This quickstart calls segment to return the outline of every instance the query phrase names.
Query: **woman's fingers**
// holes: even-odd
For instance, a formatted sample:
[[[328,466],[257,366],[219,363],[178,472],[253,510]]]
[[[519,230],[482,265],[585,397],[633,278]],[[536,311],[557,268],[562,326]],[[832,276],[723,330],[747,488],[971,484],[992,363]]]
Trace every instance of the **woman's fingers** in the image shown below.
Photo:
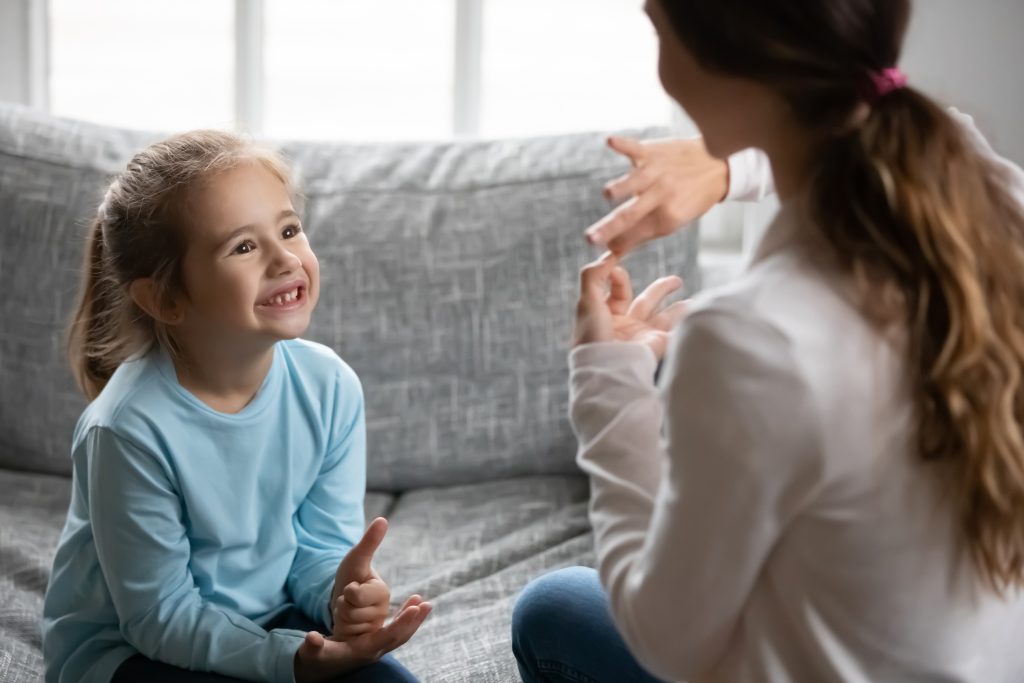
[[[645,148],[643,143],[631,138],[615,136],[610,136],[607,140],[607,144],[612,150],[629,158],[634,165],[638,165],[644,158]]]
[[[685,317],[688,310],[689,300],[674,302],[656,315],[652,316],[651,323],[660,330],[667,331],[671,330],[677,323]]]
[[[683,282],[678,276],[669,276],[658,279],[645,289],[633,302],[628,311],[627,315],[638,320],[645,321],[651,317],[666,297],[683,286]]]
[[[661,204],[661,198],[652,192],[646,192],[630,199],[617,207],[585,231],[585,236],[592,245],[606,245],[617,237],[631,231],[647,216]]]
[[[580,282],[581,304],[584,300],[589,303],[604,302],[607,283],[613,270],[618,264],[618,258],[610,252],[606,252],[595,261],[583,266],[580,272]]]
[[[610,281],[610,288],[607,302],[609,309],[613,314],[620,315],[626,314],[633,299],[633,294],[632,285],[628,273],[624,268],[618,266],[611,270],[609,277]]]
[[[631,172],[609,182],[604,187],[603,194],[608,201],[617,202],[642,193],[652,187],[656,178],[646,167],[632,169]]]

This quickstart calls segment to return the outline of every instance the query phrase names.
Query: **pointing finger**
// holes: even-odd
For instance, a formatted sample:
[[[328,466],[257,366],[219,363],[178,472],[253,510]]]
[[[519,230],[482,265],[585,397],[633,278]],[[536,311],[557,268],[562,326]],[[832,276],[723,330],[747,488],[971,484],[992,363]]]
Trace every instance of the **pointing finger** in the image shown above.
[[[349,550],[342,563],[344,578],[348,580],[364,580],[372,576],[371,565],[374,554],[379,547],[384,538],[388,528],[388,521],[382,517],[378,517],[371,522],[360,541]]]
[[[608,146],[616,152],[629,158],[634,165],[639,164],[643,159],[645,150],[644,145],[635,139],[617,136],[610,136],[607,140]]]

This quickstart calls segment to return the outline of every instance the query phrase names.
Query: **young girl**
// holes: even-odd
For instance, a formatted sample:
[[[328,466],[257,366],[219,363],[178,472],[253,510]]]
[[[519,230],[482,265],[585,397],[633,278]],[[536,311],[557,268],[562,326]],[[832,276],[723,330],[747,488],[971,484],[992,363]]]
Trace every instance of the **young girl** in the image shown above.
[[[909,0],[649,0],[646,6],[660,38],[660,76],[665,87],[699,125],[708,151],[720,160],[750,147],[766,151],[782,208],[739,281],[699,297],[671,340],[667,331],[680,311],[656,306],[677,281],[660,281],[634,300],[619,258],[626,248],[664,231],[663,216],[679,210],[674,196],[692,192],[694,206],[769,186],[743,174],[746,156],[733,159],[731,183],[720,161],[686,175],[698,184],[671,189],[656,180],[660,151],[633,149],[638,169],[608,189],[636,197],[589,235],[614,250],[583,269],[572,371],[572,420],[580,442],[579,461],[592,479],[591,509],[599,574],[580,568],[557,571],[527,586],[513,614],[514,649],[525,681],[713,681],[830,682],[929,681],[1019,683],[1024,675],[1024,175],[996,158],[971,128],[910,87],[895,67],[909,14]],[[669,353],[656,388],[655,363],[667,347]],[[690,147],[678,159],[703,165]]]
[[[430,605],[413,595],[386,627],[390,592],[370,563],[387,527],[381,518],[364,530],[365,434],[361,387],[352,370],[327,347],[297,339],[306,330],[319,295],[318,265],[294,208],[289,172],[280,159],[229,134],[200,130],[170,138],[139,153],[109,187],[89,233],[80,303],[70,330],[70,358],[77,381],[91,402],[79,420],[73,439],[73,495],[44,604],[43,643],[48,682],[193,681],[410,681],[414,678],[387,653],[408,640],[430,612]]]

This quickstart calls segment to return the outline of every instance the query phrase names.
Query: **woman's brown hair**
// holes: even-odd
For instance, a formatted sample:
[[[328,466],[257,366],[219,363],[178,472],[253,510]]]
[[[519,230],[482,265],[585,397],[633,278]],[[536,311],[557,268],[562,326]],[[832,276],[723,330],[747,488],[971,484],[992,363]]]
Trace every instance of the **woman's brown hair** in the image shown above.
[[[880,325],[900,324],[904,328],[916,410],[919,451],[923,459],[950,464],[961,524],[971,556],[986,582],[998,592],[1024,586],[1024,387],[1024,210],[1013,196],[1009,174],[982,155],[963,127],[931,99],[911,87],[881,93],[874,85],[874,76],[897,64],[911,9],[909,0],[659,0],[673,30],[705,70],[758,81],[778,91],[804,126],[821,138],[808,195],[812,214],[835,258],[859,285],[866,315]]]
[[[175,345],[165,326],[138,307],[128,292],[132,281],[151,277],[158,300],[169,303],[175,295],[186,291],[180,267],[186,248],[183,226],[189,215],[186,209],[189,192],[206,179],[246,161],[258,161],[279,178],[292,193],[293,185],[287,165],[276,155],[228,132],[200,130],[177,135],[142,150],[129,161],[125,170],[113,179],[88,229],[78,304],[68,330],[68,358],[78,385],[89,399],[95,398],[122,362],[158,344],[175,354]]]

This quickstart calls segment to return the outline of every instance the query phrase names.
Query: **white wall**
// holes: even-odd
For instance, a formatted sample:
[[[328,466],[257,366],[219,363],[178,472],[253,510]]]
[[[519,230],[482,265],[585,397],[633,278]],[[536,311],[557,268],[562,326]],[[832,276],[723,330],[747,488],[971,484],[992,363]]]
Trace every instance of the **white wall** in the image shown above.
[[[29,99],[28,79],[24,72],[27,61],[27,47],[26,43],[27,33],[24,29],[27,24],[27,6],[20,1],[0,0],[0,101],[9,101],[23,103],[28,103]]]
[[[0,101],[14,102],[46,109],[47,98],[46,75],[47,62],[46,55],[46,12],[48,0],[0,0]]]
[[[916,0],[913,19],[901,66],[913,85],[975,117],[980,129],[1001,154],[1024,166],[1024,28],[1024,0]]]

